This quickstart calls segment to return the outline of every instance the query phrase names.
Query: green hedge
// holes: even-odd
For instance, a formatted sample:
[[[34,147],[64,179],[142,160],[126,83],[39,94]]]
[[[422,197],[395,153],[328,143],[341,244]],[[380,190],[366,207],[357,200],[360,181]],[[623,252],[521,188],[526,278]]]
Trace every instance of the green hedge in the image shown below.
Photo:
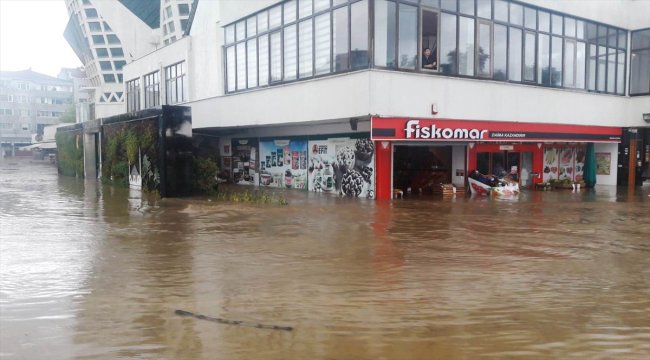
[[[79,132],[64,132],[62,133],[57,133],[55,137],[58,155],[58,173],[67,176],[84,177],[84,155],[82,134]]]

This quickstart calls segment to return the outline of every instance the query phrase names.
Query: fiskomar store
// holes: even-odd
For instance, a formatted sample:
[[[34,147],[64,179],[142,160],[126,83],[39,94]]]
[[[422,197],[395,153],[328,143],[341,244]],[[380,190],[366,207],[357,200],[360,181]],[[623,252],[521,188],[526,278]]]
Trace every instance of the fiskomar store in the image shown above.
[[[406,191],[409,187],[414,192],[427,194],[436,184],[452,184],[465,188],[468,172],[476,170],[484,174],[507,175],[519,182],[521,188],[533,188],[536,183],[546,182],[552,179],[581,181],[589,143],[620,143],[622,128],[614,127],[556,124],[413,118],[373,117],[371,121],[371,139],[375,141],[376,155],[376,198],[391,199],[394,188]]]

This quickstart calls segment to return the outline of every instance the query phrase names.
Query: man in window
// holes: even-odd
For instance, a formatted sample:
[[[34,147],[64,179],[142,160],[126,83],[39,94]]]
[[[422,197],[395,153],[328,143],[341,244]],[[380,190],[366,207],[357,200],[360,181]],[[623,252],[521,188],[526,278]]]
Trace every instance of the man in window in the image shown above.
[[[424,51],[422,58],[422,67],[426,69],[432,70],[436,70],[437,68],[437,64],[435,59],[430,48],[425,48]]]

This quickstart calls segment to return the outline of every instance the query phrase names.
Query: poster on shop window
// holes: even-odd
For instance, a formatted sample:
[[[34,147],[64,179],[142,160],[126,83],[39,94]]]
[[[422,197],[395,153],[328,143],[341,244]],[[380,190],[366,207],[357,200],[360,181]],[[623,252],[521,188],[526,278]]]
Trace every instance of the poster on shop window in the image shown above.
[[[342,196],[374,198],[374,143],[368,138],[353,139],[347,138],[329,138],[331,139],[309,141],[308,146],[309,156],[308,179],[309,191],[337,194]]]
[[[274,140],[260,141],[260,186],[307,190],[307,140],[283,139]]]

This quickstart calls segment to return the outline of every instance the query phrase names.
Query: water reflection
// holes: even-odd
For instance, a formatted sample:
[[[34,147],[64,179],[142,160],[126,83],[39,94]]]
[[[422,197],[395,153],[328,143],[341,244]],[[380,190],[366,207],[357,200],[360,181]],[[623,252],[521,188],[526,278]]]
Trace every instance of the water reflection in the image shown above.
[[[341,359],[408,359],[496,357],[555,358],[646,358],[650,351],[650,205],[649,188],[631,193],[604,188],[578,192],[526,192],[514,202],[460,197],[433,201],[429,198],[390,201],[361,201],[290,192],[288,207],[261,206],[210,202],[205,199],[165,199],[70,178],[58,177],[52,167],[21,162],[11,171],[0,166],[0,357],[12,359],[79,358]],[[224,325],[173,315],[176,308],[224,318],[296,327],[292,333]]]

